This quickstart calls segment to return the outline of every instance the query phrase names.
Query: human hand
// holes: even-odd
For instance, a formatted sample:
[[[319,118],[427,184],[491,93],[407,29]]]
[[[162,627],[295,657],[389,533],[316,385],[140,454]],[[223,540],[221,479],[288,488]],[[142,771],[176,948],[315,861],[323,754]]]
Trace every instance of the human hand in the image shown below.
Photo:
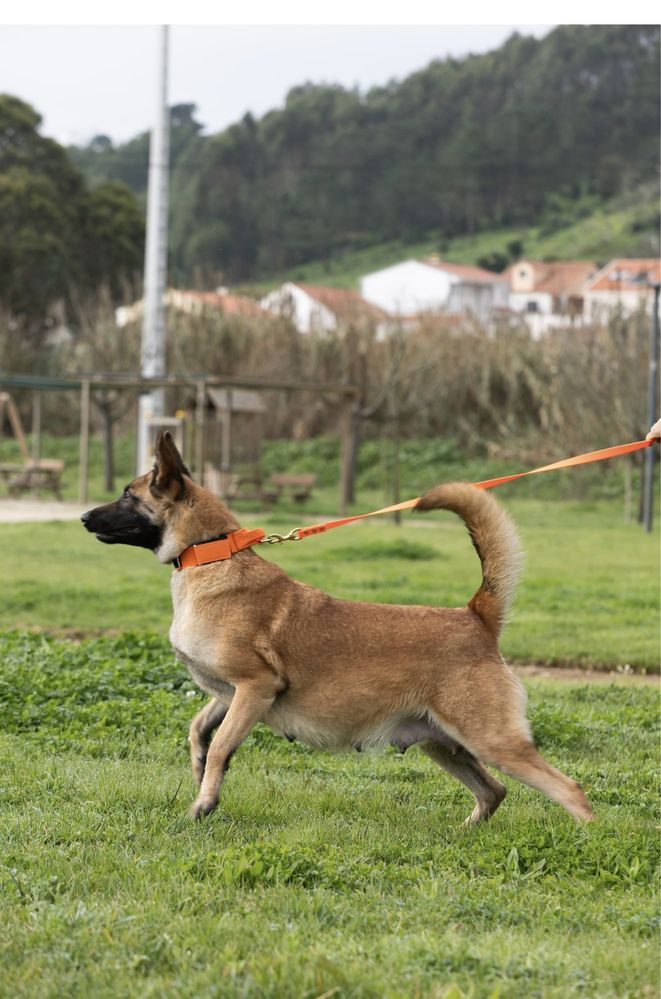
[[[646,440],[661,440],[661,419],[658,419],[655,424],[651,427],[646,436]]]

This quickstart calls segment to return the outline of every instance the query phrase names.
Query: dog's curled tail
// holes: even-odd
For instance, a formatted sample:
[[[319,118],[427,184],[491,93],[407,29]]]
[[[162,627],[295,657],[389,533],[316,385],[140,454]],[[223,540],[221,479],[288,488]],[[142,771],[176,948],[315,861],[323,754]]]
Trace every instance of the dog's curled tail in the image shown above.
[[[511,520],[489,493],[468,483],[458,482],[439,485],[421,497],[416,506],[416,510],[447,509],[456,513],[464,520],[481,563],[483,576],[481,585],[467,605],[479,616],[494,636],[498,637],[505,622],[506,616],[522,566],[523,556],[521,545],[516,529]]]

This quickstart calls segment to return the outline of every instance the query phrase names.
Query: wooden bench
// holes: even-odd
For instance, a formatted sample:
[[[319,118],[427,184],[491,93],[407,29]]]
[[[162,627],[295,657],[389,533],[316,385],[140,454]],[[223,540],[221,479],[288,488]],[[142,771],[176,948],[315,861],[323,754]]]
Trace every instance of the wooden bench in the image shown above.
[[[237,499],[254,501],[255,500],[262,502],[264,498],[262,490],[261,478],[259,474],[233,473],[228,478],[224,489],[221,493],[227,501]]]
[[[0,466],[0,472],[8,478],[8,490],[10,495],[14,496],[24,492],[46,489],[51,490],[60,501],[61,499],[60,479],[65,466],[64,461],[59,459],[41,459],[34,461],[30,461],[22,465],[8,465]]]
[[[303,474],[273,473],[269,478],[264,491],[264,498],[272,503],[283,497],[291,498],[297,503],[302,503],[308,499],[316,483],[316,474]]]
[[[282,498],[291,498],[297,503],[303,503],[310,495],[316,483],[316,474],[303,474],[273,473],[264,485],[258,472],[232,473],[224,472],[207,463],[205,467],[204,483],[209,489],[229,502],[236,500],[256,500],[270,505]]]
[[[261,478],[258,473],[228,473],[215,467],[208,461],[205,465],[204,480],[204,485],[227,502],[237,499],[264,502],[265,498],[262,490]]]

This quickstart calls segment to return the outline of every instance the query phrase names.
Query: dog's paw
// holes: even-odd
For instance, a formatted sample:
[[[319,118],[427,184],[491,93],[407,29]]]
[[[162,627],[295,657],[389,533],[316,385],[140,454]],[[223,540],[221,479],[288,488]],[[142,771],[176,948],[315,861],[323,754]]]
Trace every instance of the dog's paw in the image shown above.
[[[190,807],[189,812],[189,816],[195,820],[199,820],[212,812],[216,807],[219,799],[211,800],[200,797],[199,796]]]
[[[487,810],[483,810],[480,806],[476,806],[467,818],[463,822],[463,827],[473,827],[485,821],[489,818],[491,813]]]
[[[477,825],[489,819],[495,812],[506,796],[507,790],[504,785],[492,777],[492,785],[488,794],[484,793],[477,802],[473,811],[464,821],[463,826],[472,826]]]

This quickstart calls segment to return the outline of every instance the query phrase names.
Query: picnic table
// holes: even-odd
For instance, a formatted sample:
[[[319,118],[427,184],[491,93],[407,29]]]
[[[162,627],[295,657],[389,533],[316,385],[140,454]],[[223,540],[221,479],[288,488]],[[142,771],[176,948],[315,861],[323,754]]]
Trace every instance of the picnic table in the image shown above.
[[[205,467],[204,484],[227,501],[237,500],[255,500],[270,505],[282,498],[291,498],[297,503],[303,503],[310,495],[316,482],[316,475],[303,473],[273,473],[264,483],[259,472],[235,473],[224,472],[207,463]]]
[[[62,499],[60,481],[65,464],[63,460],[57,459],[38,459],[20,463],[6,463],[0,464],[0,476],[7,481],[10,495],[15,496],[23,492],[37,491],[41,489],[47,489],[53,492],[60,501]]]
[[[316,482],[316,475],[303,473],[298,474],[280,473],[273,473],[268,480],[264,492],[264,498],[270,502],[275,502],[282,497],[291,498],[298,503],[302,503],[309,497]]]

